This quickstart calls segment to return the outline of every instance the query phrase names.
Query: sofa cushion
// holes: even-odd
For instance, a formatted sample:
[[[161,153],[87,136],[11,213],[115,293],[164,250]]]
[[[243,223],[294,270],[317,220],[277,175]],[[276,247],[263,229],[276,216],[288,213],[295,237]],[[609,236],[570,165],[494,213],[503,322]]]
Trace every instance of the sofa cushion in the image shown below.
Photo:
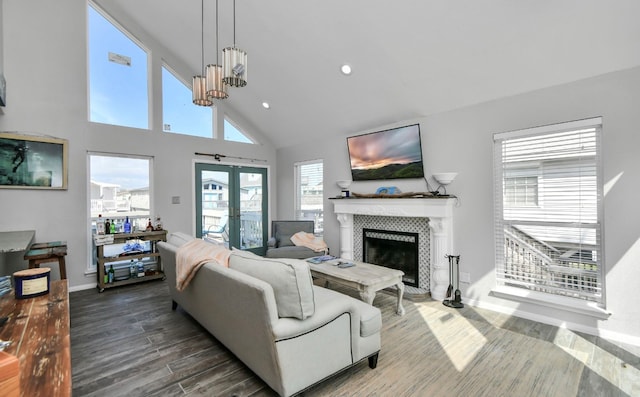
[[[315,256],[317,256],[320,254],[308,248],[300,246],[288,246],[272,249],[267,249],[266,254],[266,258],[287,258],[304,259]]]
[[[269,283],[273,287],[279,317],[291,317],[303,320],[313,315],[315,308],[312,279],[308,264],[304,261],[293,259],[271,259],[261,257],[250,252],[234,249],[229,259],[229,268],[236,270]]]
[[[294,244],[291,240],[291,236],[298,232],[302,231],[312,233],[314,232],[314,221],[272,221],[272,235],[277,241],[276,247],[294,246]]]
[[[281,247],[294,246],[294,244],[291,240],[292,234],[290,234],[276,233],[276,243],[278,248]]]
[[[167,238],[167,242],[175,246],[179,247],[188,242],[195,239],[196,238],[188,234],[181,232],[173,232],[175,233],[170,233]]]

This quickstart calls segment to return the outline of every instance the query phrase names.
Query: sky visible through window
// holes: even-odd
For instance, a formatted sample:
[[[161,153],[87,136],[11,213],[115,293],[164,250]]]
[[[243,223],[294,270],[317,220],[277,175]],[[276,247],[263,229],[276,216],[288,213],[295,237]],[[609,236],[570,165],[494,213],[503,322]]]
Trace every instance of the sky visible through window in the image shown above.
[[[162,71],[163,111],[163,131],[175,133],[181,133],[196,136],[212,138],[212,107],[195,106],[192,102],[192,94],[190,89],[171,72],[163,66]]]
[[[114,125],[145,129],[149,129],[148,64],[148,53],[116,27],[93,7],[88,5],[89,23],[89,53],[90,121]],[[213,108],[192,105],[191,88],[166,67],[162,67],[163,114],[163,131],[209,138],[213,138]],[[254,143],[232,123],[225,119],[224,124],[224,140],[248,143]]]
[[[229,141],[249,143],[254,143],[242,133],[231,123],[226,119],[224,121],[224,139]]]
[[[89,19],[89,61],[90,121],[108,124],[147,129],[149,128],[148,106],[147,65],[147,53],[89,5],[88,9]],[[110,54],[118,58],[119,62],[109,61]]]
[[[150,176],[149,173],[149,159],[141,158],[119,157],[112,156],[90,155],[90,179],[95,182],[113,184],[117,185],[122,189],[130,190],[149,187]]]

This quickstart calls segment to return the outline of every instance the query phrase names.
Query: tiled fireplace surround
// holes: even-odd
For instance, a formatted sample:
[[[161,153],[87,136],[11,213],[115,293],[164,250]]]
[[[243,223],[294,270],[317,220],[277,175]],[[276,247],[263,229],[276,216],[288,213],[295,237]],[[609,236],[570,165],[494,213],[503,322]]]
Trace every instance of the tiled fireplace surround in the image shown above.
[[[453,241],[452,218],[455,199],[447,198],[347,198],[333,200],[334,211],[340,224],[340,256],[345,259],[362,260],[362,229],[366,228],[419,233],[419,267],[418,288],[431,291],[432,300],[444,300],[449,282],[447,254],[453,254]]]

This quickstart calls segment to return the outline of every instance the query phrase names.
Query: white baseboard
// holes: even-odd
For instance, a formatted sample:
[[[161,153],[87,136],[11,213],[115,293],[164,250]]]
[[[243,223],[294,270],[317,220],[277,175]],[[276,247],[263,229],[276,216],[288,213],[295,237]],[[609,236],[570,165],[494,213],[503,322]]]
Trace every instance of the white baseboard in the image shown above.
[[[97,283],[93,282],[95,283],[81,285],[77,285],[69,288],[69,292],[72,292],[84,290],[95,288],[97,288]]]
[[[633,335],[616,332],[564,321],[555,318],[532,313],[525,311],[515,309],[463,297],[463,302],[468,305],[522,318],[575,331],[582,332],[592,335],[601,337],[611,341],[615,341],[635,346],[640,346],[640,337]]]

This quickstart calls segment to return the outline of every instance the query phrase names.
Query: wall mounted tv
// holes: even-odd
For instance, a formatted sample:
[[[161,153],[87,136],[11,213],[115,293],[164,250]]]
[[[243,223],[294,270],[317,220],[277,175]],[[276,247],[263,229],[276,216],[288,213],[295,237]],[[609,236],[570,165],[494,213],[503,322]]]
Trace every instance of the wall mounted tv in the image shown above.
[[[353,181],[414,178],[424,178],[420,131],[419,124],[405,126],[356,136],[348,137],[347,141],[352,177]]]

